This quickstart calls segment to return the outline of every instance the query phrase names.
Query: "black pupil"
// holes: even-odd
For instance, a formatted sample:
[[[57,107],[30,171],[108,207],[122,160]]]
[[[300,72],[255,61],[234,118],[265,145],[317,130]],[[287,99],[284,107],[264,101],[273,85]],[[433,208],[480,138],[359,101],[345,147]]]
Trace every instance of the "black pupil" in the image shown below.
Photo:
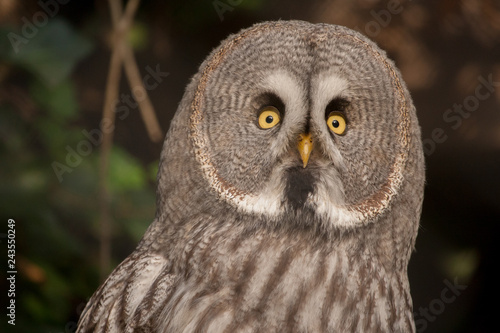
[[[272,123],[274,119],[272,115],[268,115],[270,116],[267,116],[265,120],[266,122],[266,123],[270,124]]]
[[[333,120],[332,122],[332,126],[335,128],[339,127],[339,125],[340,125],[338,120]]]

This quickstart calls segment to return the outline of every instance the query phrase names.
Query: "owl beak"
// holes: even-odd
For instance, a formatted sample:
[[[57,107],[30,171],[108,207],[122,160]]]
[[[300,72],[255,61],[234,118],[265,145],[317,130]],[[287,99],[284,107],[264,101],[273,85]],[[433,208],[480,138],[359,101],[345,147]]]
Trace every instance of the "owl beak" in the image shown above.
[[[308,134],[300,134],[299,136],[298,147],[299,153],[303,162],[303,167],[304,169],[307,165],[308,161],[313,148],[313,142],[312,137],[310,133],[306,133]]]

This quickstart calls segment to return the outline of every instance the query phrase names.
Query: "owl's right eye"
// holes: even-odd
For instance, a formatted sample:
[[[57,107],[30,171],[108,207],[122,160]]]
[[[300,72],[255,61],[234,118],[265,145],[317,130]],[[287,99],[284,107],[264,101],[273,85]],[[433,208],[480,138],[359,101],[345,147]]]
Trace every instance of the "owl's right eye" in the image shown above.
[[[264,129],[268,129],[274,127],[279,123],[281,119],[279,110],[276,107],[272,106],[265,106],[260,112],[258,118],[258,123],[260,128]]]

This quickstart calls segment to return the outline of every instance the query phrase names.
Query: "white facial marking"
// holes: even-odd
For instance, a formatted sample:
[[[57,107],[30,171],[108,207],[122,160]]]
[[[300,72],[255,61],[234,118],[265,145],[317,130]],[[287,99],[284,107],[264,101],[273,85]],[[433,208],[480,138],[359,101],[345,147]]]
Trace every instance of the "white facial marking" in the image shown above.
[[[344,96],[345,92],[348,87],[348,83],[345,79],[338,76],[332,73],[321,73],[317,79],[317,85],[315,88],[315,94],[313,97],[315,103],[319,106],[323,105],[323,110],[333,98],[338,97]]]
[[[304,115],[308,112],[306,102],[306,92],[303,87],[299,86],[296,79],[286,72],[278,71],[271,74],[263,80],[262,89],[274,93],[281,98],[286,106],[286,115],[278,138],[273,143],[272,151],[276,152],[276,157],[289,147],[286,135],[301,127],[306,119]],[[308,197],[306,204],[314,209],[318,214],[323,215],[336,226],[351,227],[357,225],[362,219],[362,215],[357,212],[349,210],[345,205],[343,185],[336,170],[330,165],[325,165],[316,184],[316,191]],[[244,212],[261,214],[271,217],[277,217],[285,212],[282,206],[286,183],[286,170],[293,165],[292,161],[285,162],[274,168],[265,188],[257,194],[247,194],[236,201],[237,206]],[[324,111],[329,102],[334,98],[344,94],[348,86],[347,80],[333,74],[325,73],[313,80],[313,93],[312,91],[313,109],[312,116],[317,124],[321,124],[322,132],[328,134],[322,140],[330,139],[324,116]],[[331,143],[327,153],[338,167],[345,167],[340,151]]]
[[[343,158],[337,146],[334,145],[330,137],[330,131],[325,120],[325,110],[328,105],[334,98],[343,97],[347,97],[348,81],[334,73],[326,72],[320,74],[311,80],[312,90],[311,94],[312,108],[311,117],[314,124],[316,126],[320,129],[321,134],[319,140],[323,140],[323,153],[328,156],[331,160],[335,162],[336,167],[345,169]]]
[[[311,107],[311,121],[313,125],[319,128],[320,137],[314,138],[321,141],[322,153],[329,157],[334,163],[336,168],[345,168],[342,156],[338,148],[331,140],[329,130],[325,121],[325,108],[333,98],[347,96],[348,82],[337,75],[330,73],[323,73],[311,80],[311,106],[307,105],[307,90],[298,84],[298,80],[290,74],[283,71],[275,71],[262,80],[261,90],[276,94],[282,100],[286,107],[285,116],[275,139],[271,144],[270,150],[274,152],[273,159],[277,159],[285,153],[290,146],[289,141],[294,138],[289,133],[295,133],[302,127],[307,120],[306,114]],[[212,187],[226,200],[231,203],[243,212],[263,215],[273,218],[277,218],[285,212],[283,205],[286,183],[286,170],[293,165],[292,160],[282,161],[280,165],[275,166],[267,181],[267,185],[258,193],[243,193],[235,189],[227,188],[220,181],[215,169],[208,157],[204,172]],[[354,208],[345,205],[343,185],[333,165],[321,171],[321,175],[316,184],[316,191],[307,197],[306,205],[314,209],[317,214],[322,215],[333,225],[339,227],[351,228],[362,223],[366,220],[364,214]],[[200,159],[205,158],[204,154]]]
[[[291,132],[304,121],[303,117],[306,107],[304,103],[305,95],[303,88],[298,85],[296,79],[288,73],[281,71],[275,71],[262,80],[261,90],[274,93],[281,99],[286,106],[286,114],[277,138],[271,144],[270,151],[275,152],[271,159],[275,159],[289,147],[288,142],[289,138],[287,134]],[[284,163],[274,168],[268,179],[266,186],[258,193],[244,195],[240,200],[236,200],[236,203],[239,208],[246,212],[261,214],[274,217],[284,212],[282,206],[283,196],[285,189],[285,182],[283,178],[285,171],[289,165]]]
[[[267,77],[263,81],[261,88],[265,91],[271,92],[277,95],[283,102],[286,107],[285,114],[277,139],[273,141],[270,151],[274,152],[273,159],[284,153],[288,146],[289,134],[295,131],[303,125],[306,119],[303,115],[307,112],[306,97],[306,92],[303,87],[300,86],[297,79],[286,72],[282,71],[277,71],[272,73]]]

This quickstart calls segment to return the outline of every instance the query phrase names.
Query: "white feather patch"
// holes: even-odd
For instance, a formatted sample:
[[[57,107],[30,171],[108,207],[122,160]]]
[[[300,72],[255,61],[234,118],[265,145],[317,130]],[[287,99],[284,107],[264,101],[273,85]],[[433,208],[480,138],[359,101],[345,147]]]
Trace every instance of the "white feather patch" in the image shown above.
[[[323,110],[333,98],[343,96],[348,87],[348,82],[344,79],[335,74],[327,72],[328,73],[321,73],[318,78],[316,82],[315,92],[315,96],[313,96],[313,101]]]

